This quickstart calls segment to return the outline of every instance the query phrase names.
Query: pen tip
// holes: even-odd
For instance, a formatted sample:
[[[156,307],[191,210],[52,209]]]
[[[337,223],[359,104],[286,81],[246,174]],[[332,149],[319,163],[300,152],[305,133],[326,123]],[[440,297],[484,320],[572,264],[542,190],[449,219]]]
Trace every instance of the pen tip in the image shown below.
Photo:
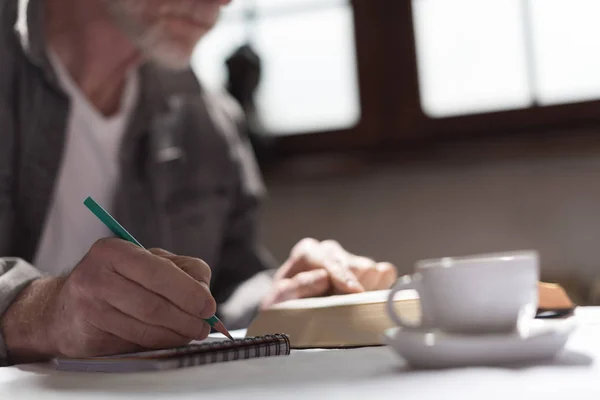
[[[216,323],[215,323],[213,327],[222,334],[228,338],[233,341],[234,339],[225,327],[221,321],[220,321]]]

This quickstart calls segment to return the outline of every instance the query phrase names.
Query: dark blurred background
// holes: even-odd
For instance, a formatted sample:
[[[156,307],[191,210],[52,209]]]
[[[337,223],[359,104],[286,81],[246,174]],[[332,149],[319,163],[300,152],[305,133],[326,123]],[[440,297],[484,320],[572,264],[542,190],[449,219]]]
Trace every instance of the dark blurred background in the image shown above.
[[[198,47],[193,63],[199,77],[210,90],[227,90],[239,100],[248,115],[250,136],[270,191],[263,214],[262,238],[277,258],[283,261],[292,245],[304,236],[339,240],[348,250],[395,263],[402,274],[411,272],[416,259],[518,249],[537,249],[541,253],[543,279],[563,283],[577,302],[600,304],[600,22],[600,2],[593,0],[234,0],[217,27]]]

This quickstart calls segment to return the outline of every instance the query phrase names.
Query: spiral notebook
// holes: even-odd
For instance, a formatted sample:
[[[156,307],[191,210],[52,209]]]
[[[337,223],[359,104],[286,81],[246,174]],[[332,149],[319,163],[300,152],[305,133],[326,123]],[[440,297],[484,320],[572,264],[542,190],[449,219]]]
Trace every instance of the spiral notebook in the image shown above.
[[[263,357],[284,356],[290,354],[290,346],[289,337],[284,334],[273,334],[242,339],[210,341],[205,343],[193,344],[179,348],[156,350],[112,356],[81,359],[59,358],[53,360],[57,369],[65,371],[119,373],[128,372],[151,371],[173,369]]]

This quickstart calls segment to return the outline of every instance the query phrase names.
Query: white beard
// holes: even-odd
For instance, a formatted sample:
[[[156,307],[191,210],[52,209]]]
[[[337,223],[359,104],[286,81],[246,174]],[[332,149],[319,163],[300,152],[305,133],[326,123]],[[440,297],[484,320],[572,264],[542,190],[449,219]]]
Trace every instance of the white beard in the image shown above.
[[[174,69],[184,69],[189,66],[195,42],[201,37],[192,38],[186,43],[173,37],[160,22],[154,22],[148,21],[148,14],[149,8],[155,0],[105,0],[108,9],[118,25],[129,37],[134,45],[148,58],[167,68]],[[214,14],[207,4],[201,0],[164,0],[157,12],[163,14],[180,15],[200,21],[209,21],[216,20],[216,16],[208,14]]]
[[[184,45],[168,38],[162,30],[157,27],[153,27],[137,35],[129,34],[134,43],[146,57],[167,68],[178,70],[187,68],[190,64],[193,48],[189,49]]]

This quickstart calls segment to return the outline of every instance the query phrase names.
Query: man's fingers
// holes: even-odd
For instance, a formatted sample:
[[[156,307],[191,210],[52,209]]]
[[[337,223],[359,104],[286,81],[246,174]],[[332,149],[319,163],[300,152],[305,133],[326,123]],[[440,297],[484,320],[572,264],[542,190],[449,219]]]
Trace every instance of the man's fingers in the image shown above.
[[[158,256],[124,241],[110,239],[101,241],[94,245],[90,251],[92,258],[111,260],[108,264],[112,266],[113,270],[124,277],[139,284],[149,290],[165,298],[178,307],[189,314],[205,318],[211,317],[216,312],[216,303],[207,285],[196,280],[175,265],[175,263],[163,257]]]
[[[101,331],[106,332],[132,343],[150,349],[157,349],[183,346],[189,343],[190,339],[180,335],[163,327],[146,324],[132,317],[127,315],[107,304],[105,305],[100,312],[88,319],[88,322]]]
[[[162,256],[166,256],[164,257],[171,256],[176,256],[176,254],[172,253],[165,249],[161,248],[151,248],[147,250],[154,255]]]
[[[318,240],[311,238],[305,238],[298,242],[293,248],[290,253],[290,258],[294,259],[300,257],[305,254],[313,251],[320,246],[320,242]]]
[[[393,264],[385,262],[381,262],[376,265],[376,269],[379,271],[380,279],[379,285],[378,289],[388,289],[392,287],[398,278],[398,274],[397,269]]]
[[[350,255],[348,261],[350,270],[352,271],[366,291],[368,291],[377,289],[380,281],[380,272],[376,268],[376,262],[366,257]]]
[[[291,260],[293,264],[287,271],[287,277],[291,278],[302,272],[313,270],[324,269],[330,274],[331,280],[336,291],[340,293],[357,293],[365,290],[347,265],[348,253],[343,250],[336,242],[330,241],[319,243],[307,242],[302,248],[304,252]]]
[[[322,263],[324,256],[322,249],[319,242],[313,239],[303,239],[293,249],[290,257],[284,265],[280,269],[282,276],[275,276],[278,278],[291,278],[302,272],[316,269],[323,268]]]
[[[178,268],[197,281],[206,286],[207,291],[210,293],[210,283],[212,275],[212,272],[209,266],[202,260],[196,258],[176,255],[163,249],[149,249],[150,252],[158,256],[166,259],[174,263]],[[205,311],[199,314],[205,318],[211,317],[216,311],[216,303],[211,294],[211,297],[206,300]]]
[[[337,241],[331,240],[327,240],[320,243],[320,262],[325,269],[330,273],[331,279],[336,292],[344,294],[349,293],[355,293],[364,292],[364,288],[350,268],[352,255],[345,250]]]
[[[190,257],[176,255],[163,249],[150,249],[149,251],[153,254],[162,257],[171,261],[179,268],[196,280],[210,285],[212,272],[209,266],[203,261],[199,259]]]
[[[334,259],[327,257],[322,253],[313,252],[312,254],[305,254],[296,260],[292,267],[288,271],[287,275],[288,279],[292,279],[296,276],[305,272],[309,272],[323,270],[328,273],[335,290],[340,293],[356,293],[364,291],[364,289],[354,274],[343,260],[339,259]]]
[[[343,294],[358,293],[366,291],[349,267],[347,263],[342,260],[336,260],[326,259],[323,263],[324,268],[329,272],[332,283],[336,292]]]
[[[294,293],[295,298],[304,298],[322,296],[327,292],[330,286],[329,275],[326,270],[314,270],[301,273],[291,279],[292,282],[291,289]]]
[[[290,279],[303,272],[324,269],[329,273],[335,294],[357,293],[367,290],[389,289],[397,279],[397,269],[390,263],[377,263],[370,258],[353,255],[345,250],[338,242],[331,240],[320,242],[314,239],[308,238],[301,241],[292,249],[290,257],[275,275],[276,280]]]
[[[375,267],[377,263],[372,259],[366,257],[353,255],[349,255],[349,263],[351,264],[351,268],[354,269],[366,269],[373,268]]]
[[[397,270],[395,266],[386,262],[377,263],[371,259],[359,256],[351,256],[350,261],[350,268],[357,277],[366,290],[376,290],[389,289],[394,284],[397,279]]]
[[[369,291],[378,289],[380,284],[381,276],[380,272],[376,269],[375,264],[372,267],[359,270],[358,277],[359,280],[363,286],[365,290]]]
[[[329,291],[330,286],[329,273],[321,268],[320,270],[307,271],[298,274],[292,278],[278,281],[273,297],[270,301],[271,304],[274,304],[289,300],[310,297],[316,297],[324,295]]]
[[[102,285],[101,298],[120,311],[146,324],[164,327],[186,338],[201,340],[205,338],[204,334],[208,331],[208,325],[199,316],[188,314],[164,298],[121,276],[111,271],[106,271],[107,274],[115,274],[108,285]]]

